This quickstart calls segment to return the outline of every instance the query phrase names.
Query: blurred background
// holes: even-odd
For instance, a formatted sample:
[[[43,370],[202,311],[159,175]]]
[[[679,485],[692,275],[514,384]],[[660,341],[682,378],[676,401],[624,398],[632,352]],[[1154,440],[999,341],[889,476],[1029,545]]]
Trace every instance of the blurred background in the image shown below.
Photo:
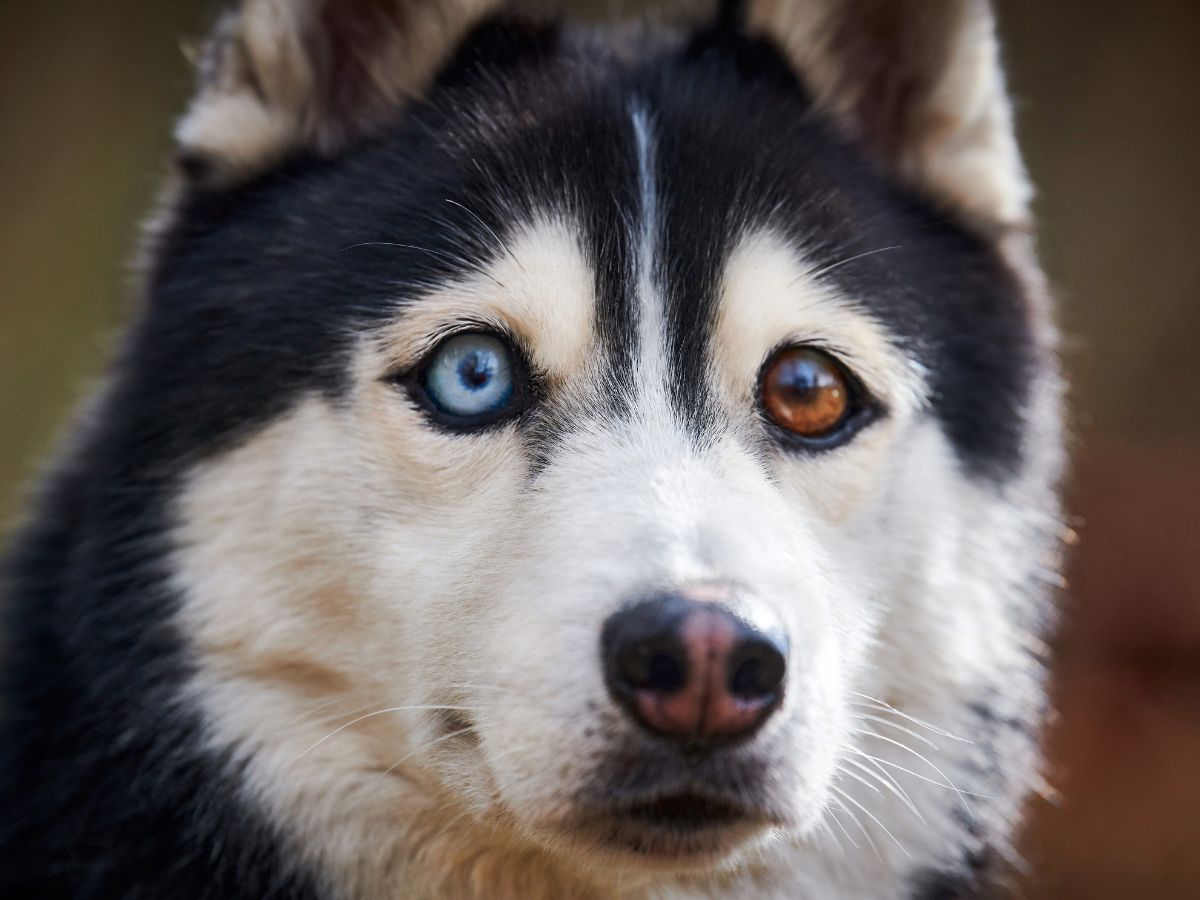
[[[1069,488],[1073,521],[1082,537],[1072,565],[1067,625],[1056,644],[1059,712],[1049,735],[1050,775],[1058,800],[1036,802],[1024,848],[1033,872],[1019,893],[1032,899],[1200,898],[1200,436],[1200,3],[1183,0],[997,0],[1021,134],[1040,196],[1041,250],[1060,299],[1072,385],[1076,464]],[[114,335],[134,305],[128,269],[140,220],[154,197],[169,145],[169,126],[188,95],[191,75],[182,48],[206,31],[217,6],[210,0],[121,0],[25,3],[3,0],[0,17],[0,529],[11,528],[27,481],[53,443],[66,415],[101,370]],[[639,10],[639,3],[567,3],[594,11]],[[659,11],[698,3],[658,4]]]

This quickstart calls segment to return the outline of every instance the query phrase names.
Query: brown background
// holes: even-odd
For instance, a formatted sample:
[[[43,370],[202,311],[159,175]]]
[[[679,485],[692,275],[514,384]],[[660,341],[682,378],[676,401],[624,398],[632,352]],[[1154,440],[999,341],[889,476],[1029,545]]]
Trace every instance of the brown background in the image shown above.
[[[1068,624],[1059,642],[1058,688],[1062,712],[1049,741],[1057,803],[1037,803],[1026,849],[1036,874],[1021,890],[1031,898],[1200,898],[1200,347],[1200,100],[1200,4],[1186,0],[998,0],[1027,158],[1039,187],[1043,253],[1062,302],[1078,449],[1071,502],[1083,541],[1074,565]],[[49,447],[66,413],[100,371],[112,337],[132,305],[126,274],[140,216],[153,196],[169,141],[169,122],[187,95],[190,77],[180,46],[204,31],[214,8],[207,0],[122,0],[22,3],[0,0],[0,522],[12,522],[23,485]],[[592,10],[637,9],[634,3],[591,2]]]

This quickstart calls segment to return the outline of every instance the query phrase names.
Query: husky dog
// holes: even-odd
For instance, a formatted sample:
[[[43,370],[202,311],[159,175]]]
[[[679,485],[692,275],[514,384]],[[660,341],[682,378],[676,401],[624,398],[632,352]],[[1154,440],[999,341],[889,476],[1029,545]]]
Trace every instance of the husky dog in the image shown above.
[[[1060,395],[1052,317],[1031,247],[1029,184],[1016,147],[991,14],[983,0],[761,0],[723,4],[703,27],[678,31],[562,25],[467,0],[246,0],[222,19],[202,59],[199,92],[178,126],[179,168],[147,245],[143,309],[17,536],[7,564],[0,747],[0,895],[6,898],[289,898],[876,900],[981,896],[1007,871],[1024,798],[1038,784],[1037,728],[1044,714],[1042,649],[1058,562]]]

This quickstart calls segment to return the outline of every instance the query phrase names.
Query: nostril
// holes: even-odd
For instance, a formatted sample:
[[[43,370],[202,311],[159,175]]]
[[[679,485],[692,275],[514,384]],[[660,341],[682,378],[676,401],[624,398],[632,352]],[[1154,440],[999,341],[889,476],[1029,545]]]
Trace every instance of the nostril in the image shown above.
[[[636,692],[647,692],[665,696],[681,691],[690,676],[687,652],[680,635],[680,624],[692,608],[685,598],[666,593],[618,611],[606,621],[601,637],[601,649],[609,689],[621,702],[632,703]]]
[[[687,672],[683,648],[664,641],[637,642],[618,658],[618,672],[628,687],[635,689],[649,690],[662,693],[672,693],[681,689],[685,685]]]
[[[664,653],[655,653],[650,662],[647,681],[643,686],[650,689],[665,693],[675,692],[684,686],[686,679],[685,667],[680,659],[673,658]]]
[[[768,641],[751,641],[736,650],[730,662],[728,688],[734,696],[744,700],[758,700],[775,693],[782,687],[786,673],[786,663],[783,653]]]
[[[761,687],[763,663],[760,659],[752,658],[744,661],[737,668],[730,680],[730,690],[735,696],[744,697],[758,696],[762,691]]]

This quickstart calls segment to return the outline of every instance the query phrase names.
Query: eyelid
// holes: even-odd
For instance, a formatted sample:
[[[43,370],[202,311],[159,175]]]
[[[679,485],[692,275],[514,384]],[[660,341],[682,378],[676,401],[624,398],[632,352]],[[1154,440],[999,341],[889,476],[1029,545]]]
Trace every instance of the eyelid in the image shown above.
[[[478,333],[494,336],[508,344],[528,366],[529,356],[522,342],[505,322],[484,316],[474,317],[465,317],[444,322],[413,340],[404,350],[399,359],[394,357],[383,380],[396,381],[419,375],[427,366],[433,353],[446,341],[463,334]]]

